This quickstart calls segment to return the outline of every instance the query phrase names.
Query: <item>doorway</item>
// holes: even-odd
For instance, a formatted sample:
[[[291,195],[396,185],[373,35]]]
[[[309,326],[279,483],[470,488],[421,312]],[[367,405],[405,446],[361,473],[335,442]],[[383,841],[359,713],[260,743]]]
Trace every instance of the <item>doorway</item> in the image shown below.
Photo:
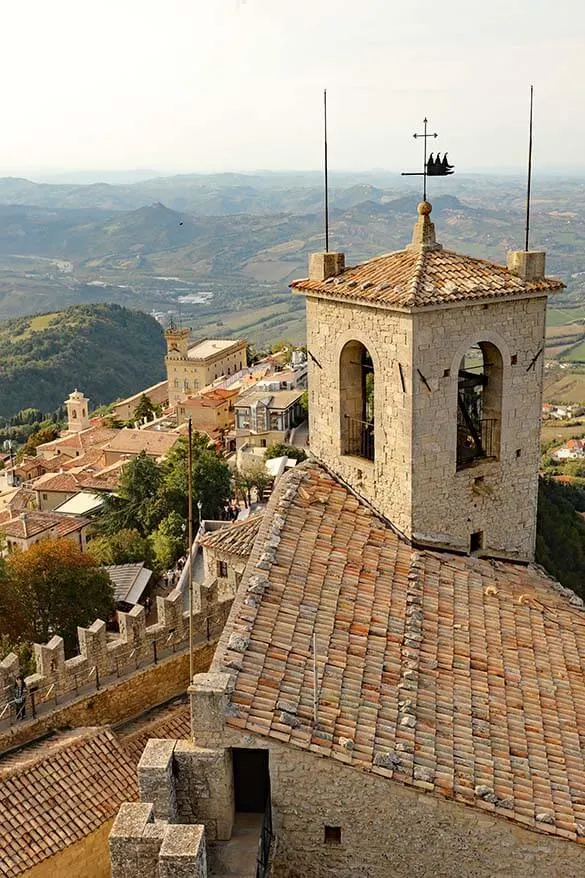
[[[270,792],[269,765],[269,751],[265,749],[246,749],[234,748],[232,752],[233,760],[235,807],[236,812],[253,813],[264,813]]]

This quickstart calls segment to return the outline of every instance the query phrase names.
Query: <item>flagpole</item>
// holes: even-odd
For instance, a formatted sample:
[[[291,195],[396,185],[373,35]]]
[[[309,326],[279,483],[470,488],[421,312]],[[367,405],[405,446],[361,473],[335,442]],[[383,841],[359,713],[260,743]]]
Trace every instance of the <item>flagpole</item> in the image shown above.
[[[189,416],[188,423],[188,576],[189,598],[189,662],[190,682],[192,682],[194,672],[193,649],[193,582],[192,559],[193,532],[192,483],[193,464],[192,459],[192,420]]]

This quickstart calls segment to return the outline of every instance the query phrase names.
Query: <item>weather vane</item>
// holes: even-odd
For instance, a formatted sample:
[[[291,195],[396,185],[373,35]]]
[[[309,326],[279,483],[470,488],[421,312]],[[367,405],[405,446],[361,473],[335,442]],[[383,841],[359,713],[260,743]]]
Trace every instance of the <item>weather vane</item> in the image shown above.
[[[424,134],[414,133],[413,137],[417,139],[422,137],[424,146],[423,153],[424,155],[422,172],[402,172],[402,176],[423,176],[423,201],[426,201],[427,195],[427,190],[426,185],[428,176],[446,176],[454,173],[454,166],[448,163],[447,154],[446,152],[441,160],[440,152],[434,157],[432,152],[427,159],[427,139],[437,139],[438,133],[428,133],[427,129],[428,121],[426,116],[423,121],[424,127]]]

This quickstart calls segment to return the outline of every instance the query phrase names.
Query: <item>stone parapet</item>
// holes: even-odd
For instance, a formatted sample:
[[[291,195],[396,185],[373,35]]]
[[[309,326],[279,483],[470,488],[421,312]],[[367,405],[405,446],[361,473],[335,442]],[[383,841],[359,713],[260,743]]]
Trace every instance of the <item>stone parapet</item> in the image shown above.
[[[88,628],[78,627],[79,654],[66,660],[63,639],[55,635],[47,643],[33,645],[37,672],[25,678],[29,693],[34,691],[36,706],[53,701],[57,706],[60,696],[83,693],[90,686],[98,689],[101,683],[128,673],[187,647],[189,634],[189,613],[184,611],[184,594],[176,587],[167,597],[157,597],[158,623],[146,626],[144,607],[137,605],[128,613],[118,612],[120,634],[109,640],[104,621],[98,619]],[[195,647],[217,640],[227,619],[232,600],[230,596],[219,595],[217,581],[202,584],[194,583],[193,639]],[[0,662],[0,714],[11,697],[12,684],[19,671],[18,657],[11,653]]]
[[[123,803],[111,831],[109,841],[112,874],[112,878],[207,878],[207,861],[204,827],[199,825],[174,825],[154,820],[154,808],[152,803]]]

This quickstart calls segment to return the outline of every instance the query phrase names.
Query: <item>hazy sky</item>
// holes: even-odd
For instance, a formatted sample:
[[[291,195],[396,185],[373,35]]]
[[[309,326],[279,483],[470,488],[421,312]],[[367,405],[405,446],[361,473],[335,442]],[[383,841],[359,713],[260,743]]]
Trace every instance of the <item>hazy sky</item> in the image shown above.
[[[575,0],[331,0],[49,0],[3,0],[0,75],[2,86],[2,135],[0,141],[0,173],[38,170],[152,168],[163,171],[188,171],[317,168],[321,163],[322,88],[328,89],[331,168],[343,169],[418,169],[420,148],[411,138],[425,114],[440,137],[435,146],[447,150],[458,170],[521,166],[525,163],[529,83],[535,84],[535,166],[584,167],[585,5]]]

